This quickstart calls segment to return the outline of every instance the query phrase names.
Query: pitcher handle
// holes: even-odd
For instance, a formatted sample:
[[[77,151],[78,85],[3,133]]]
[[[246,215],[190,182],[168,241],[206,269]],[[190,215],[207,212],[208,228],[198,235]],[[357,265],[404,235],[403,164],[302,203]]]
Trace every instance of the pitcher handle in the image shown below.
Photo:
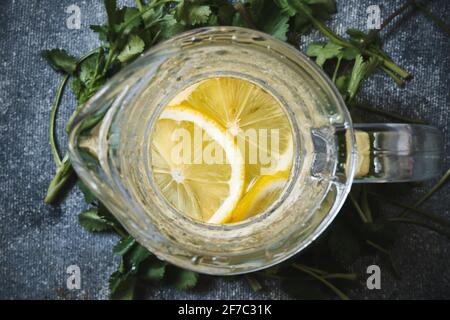
[[[358,124],[354,125],[354,132],[356,140],[358,160],[354,178],[354,183],[378,183],[397,182],[420,181],[436,177],[440,174],[442,158],[443,158],[442,138],[438,129],[428,125],[410,124]]]

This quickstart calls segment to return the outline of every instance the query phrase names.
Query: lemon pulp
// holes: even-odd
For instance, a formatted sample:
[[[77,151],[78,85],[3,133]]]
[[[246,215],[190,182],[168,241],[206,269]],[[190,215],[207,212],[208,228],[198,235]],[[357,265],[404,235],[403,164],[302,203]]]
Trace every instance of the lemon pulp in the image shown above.
[[[249,81],[233,77],[217,77],[203,80],[190,86],[175,96],[166,106],[157,122],[152,138],[152,164],[155,180],[165,198],[177,209],[190,217],[203,222],[221,224],[238,222],[263,212],[278,198],[287,183],[293,155],[293,140],[290,122],[279,102],[270,94],[259,86]]]

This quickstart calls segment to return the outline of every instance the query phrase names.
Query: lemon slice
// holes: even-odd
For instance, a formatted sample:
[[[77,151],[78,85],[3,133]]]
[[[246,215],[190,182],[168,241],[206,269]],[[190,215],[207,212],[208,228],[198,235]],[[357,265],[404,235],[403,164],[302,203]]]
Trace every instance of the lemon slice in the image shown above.
[[[285,171],[273,175],[261,176],[250,186],[249,190],[242,198],[233,212],[229,222],[238,222],[249,218],[263,212],[265,210],[279,197],[287,182],[289,174]]]
[[[155,180],[166,199],[176,208],[185,214],[203,222],[220,224],[228,221],[243,192],[245,177],[245,170],[244,161],[238,148],[231,135],[213,120],[197,111],[181,107],[166,107],[156,124],[152,139],[152,168]],[[223,159],[210,164],[201,157],[207,149],[213,150],[218,154],[223,153]],[[204,137],[203,142],[194,141],[199,133]]]
[[[293,155],[293,143],[291,127],[289,120],[278,101],[274,97],[259,86],[249,81],[233,77],[217,77],[206,79],[187,88],[172,100],[168,105],[182,105],[188,108],[196,110],[213,119],[235,137],[246,163],[246,185],[250,184],[259,176],[273,174],[277,172],[290,169]]]

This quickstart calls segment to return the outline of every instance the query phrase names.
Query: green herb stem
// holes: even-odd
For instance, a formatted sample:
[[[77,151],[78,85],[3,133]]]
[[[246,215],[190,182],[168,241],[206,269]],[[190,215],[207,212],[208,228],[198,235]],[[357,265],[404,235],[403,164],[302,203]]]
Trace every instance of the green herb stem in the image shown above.
[[[355,208],[361,218],[361,219],[363,222],[364,223],[371,223],[370,217],[367,217],[364,212],[361,208],[359,204],[358,203],[351,194],[349,194],[349,198],[351,202]]]
[[[422,120],[414,119],[400,115],[401,114],[386,111],[366,105],[359,103],[353,103],[352,106],[353,107],[376,114],[384,116],[393,119],[404,122],[418,124],[427,124],[426,122]]]
[[[55,130],[56,117],[58,112],[62,97],[67,83],[71,75],[66,74],[60,83],[57,90],[56,95],[53,102],[50,115],[49,128],[49,142],[51,147],[51,151],[54,161],[57,167],[60,167],[62,163],[57,144]]]
[[[342,59],[342,57],[339,57],[337,60],[336,64],[332,77],[332,82],[335,83],[336,81],[337,76],[340,66]]]
[[[389,16],[383,22],[380,27],[381,28],[375,31],[378,33],[379,33],[397,17],[409,8],[410,8],[410,4],[407,2],[406,1],[403,5],[396,10]]]
[[[263,288],[261,284],[253,275],[249,274],[248,273],[245,277],[250,286],[254,292],[258,292],[259,291]]]
[[[328,274],[329,273],[325,271],[320,269],[304,265],[303,266],[302,264],[303,268],[309,269],[308,270],[317,274],[323,276]]]
[[[160,1],[155,1],[155,3],[150,4],[143,10],[133,16],[122,25],[121,26],[118,32],[120,34],[118,35],[123,35],[129,25],[135,22],[135,20],[136,20],[140,18],[146,13],[152,10],[156,7],[167,3],[174,2],[176,1],[174,0],[164,0]]]
[[[446,230],[442,230],[434,226],[428,224],[421,221],[416,220],[407,218],[403,218],[399,217],[400,218],[391,218],[387,219],[388,222],[410,224],[420,226],[428,229],[445,236],[450,239],[450,233]]]
[[[125,232],[118,226],[114,223],[112,223],[110,224],[114,231],[122,238],[125,238],[129,235]]]
[[[306,273],[309,275],[322,283],[334,292],[340,299],[345,300],[349,300],[349,297],[335,286],[326,279],[323,277],[311,271],[307,268],[300,264],[294,263],[292,266],[297,269]]]
[[[358,278],[357,274],[353,273],[331,273],[322,276],[323,279],[328,279],[343,280],[354,281],[358,279]]]
[[[447,183],[450,177],[450,169],[447,170],[447,171],[431,189],[430,191],[429,191],[416,202],[414,203],[413,207],[418,207],[434,194]],[[408,209],[405,209],[400,215],[400,217],[404,217],[408,214]]]
[[[237,2],[234,6],[235,9],[239,14],[245,22],[247,26],[248,27],[252,29],[258,29],[251,15],[246,8],[245,5],[239,2]]]
[[[376,51],[372,49],[362,49],[357,47],[349,42],[344,38],[340,36],[335,33],[328,27],[323,23],[315,18],[310,14],[306,11],[302,11],[309,19],[314,26],[324,35],[328,38],[334,43],[342,47],[347,48],[353,48],[361,51],[362,54],[380,59],[385,67],[402,78],[406,79],[410,77],[411,74],[397,65],[385,56]]]
[[[390,256],[390,252],[384,248],[379,245],[375,243],[370,240],[366,240],[366,243],[373,247],[384,254],[388,255],[389,256]]]
[[[78,105],[72,113],[66,125],[65,129],[68,134],[72,126],[74,120],[81,110],[83,106],[84,105]],[[102,49],[101,47],[97,47],[86,54],[79,59],[77,63],[77,68],[79,67],[81,63],[90,57],[96,54],[100,54],[100,53]],[[97,67],[95,71],[95,77],[93,83],[95,83],[95,79],[96,81],[99,76],[98,73],[100,72],[98,66]]]
[[[50,204],[54,202],[57,198],[59,194],[71,177],[73,173],[73,170],[67,152],[63,159],[61,165],[57,169],[57,171],[48,188],[46,196],[44,199],[44,203]]]
[[[365,214],[366,218],[367,216],[368,221],[372,222],[373,221],[372,212],[369,203],[367,195],[367,188],[364,184],[362,187],[362,189],[360,203],[361,204],[360,207]]]
[[[384,65],[380,67],[387,75],[391,77],[400,88],[403,88],[405,84],[405,81],[395,73],[389,69],[385,66]]]
[[[366,243],[380,252],[387,257],[388,261],[389,262],[394,273],[396,277],[400,277],[399,273],[393,261],[391,253],[386,249],[381,246],[370,240],[366,240]]]
[[[380,200],[385,201],[391,204],[409,211],[416,213],[437,223],[445,226],[450,227],[450,221],[446,219],[435,213],[425,211],[416,207],[404,204],[395,200],[388,198],[376,193],[370,192],[369,193],[370,195],[380,199]]]
[[[55,131],[56,117],[65,88],[70,76],[68,73],[64,77],[59,86],[53,103],[49,121],[49,138],[51,149],[55,164],[57,165],[57,171],[48,188],[46,196],[44,200],[45,203],[53,203],[56,199],[58,195],[72,175],[73,172],[67,152],[62,161],[61,160],[57,146]],[[98,52],[99,48],[96,48],[80,58],[77,62],[77,68],[85,60],[94,54]]]
[[[141,0],[135,0],[136,7],[137,7],[140,12],[144,11],[143,10],[143,5]]]
[[[440,29],[449,36],[450,36],[450,27],[445,24],[440,18],[435,15],[426,7],[418,2],[414,0],[408,0],[411,5],[415,7],[419,10],[428,18],[437,24]]]

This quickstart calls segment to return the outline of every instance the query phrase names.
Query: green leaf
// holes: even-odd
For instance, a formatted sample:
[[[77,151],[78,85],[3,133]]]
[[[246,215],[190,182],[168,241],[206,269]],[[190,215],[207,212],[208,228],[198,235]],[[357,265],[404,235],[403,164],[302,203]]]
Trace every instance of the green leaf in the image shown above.
[[[304,0],[304,2],[312,7],[313,7],[313,15],[317,17],[320,17],[328,19],[330,15],[336,13],[336,4],[335,0]]]
[[[157,261],[152,261],[146,265],[141,268],[140,274],[143,279],[151,281],[161,281],[164,277],[166,269],[166,263],[162,261],[156,260]]]
[[[362,31],[358,29],[352,28],[350,28],[346,30],[346,32],[349,36],[355,40],[361,41],[365,39],[366,38],[366,34]]]
[[[120,62],[125,63],[129,61],[135,57],[137,55],[143,52],[145,47],[145,43],[144,42],[139,36],[135,35],[131,35],[128,40],[128,42],[120,54],[119,54],[118,58]]]
[[[73,74],[77,67],[77,59],[69,54],[64,50],[58,49],[54,49],[50,50],[42,50],[41,54],[55,71],[61,72],[69,74]]]
[[[56,173],[49,186],[44,201],[46,203],[53,203],[56,199],[71,177],[73,172],[72,166],[67,152],[62,161],[62,163],[57,169]]]
[[[181,269],[178,269],[176,274],[175,277],[175,285],[178,289],[182,290],[186,290],[194,287],[197,283],[199,275],[193,271]]]
[[[367,78],[376,68],[379,64],[380,60],[371,57],[368,61],[364,61],[364,60],[361,54],[358,54],[355,60],[355,63],[353,67],[348,86],[348,90],[349,98],[352,99],[354,98],[360,87],[363,80]]]
[[[136,276],[129,274],[124,274],[120,272],[116,271],[110,277],[109,283],[110,293],[110,298],[114,300],[133,300],[134,298],[136,282]]]
[[[341,55],[343,59],[348,61],[355,60],[359,52],[356,48],[342,48],[341,51]]]
[[[99,202],[98,205],[97,210],[98,208],[98,215],[109,222],[112,225],[116,227],[115,229],[119,228],[122,229],[122,227],[120,223],[118,221],[106,207],[103,203]]]
[[[102,25],[90,25],[90,29],[96,33],[98,34],[99,40],[103,42],[108,46],[109,46],[109,42],[107,41],[108,33],[108,26]]]
[[[116,0],[104,0],[105,10],[106,8],[107,15],[108,25],[107,23],[108,29],[108,37],[110,41],[113,41],[115,37],[115,27],[118,23],[119,18],[118,15],[117,5]]]
[[[286,14],[291,17],[295,15],[297,11],[296,11],[294,7],[291,6],[288,0],[274,0],[275,4],[280,8],[282,9],[281,12]]]
[[[109,230],[111,229],[111,225],[103,218],[98,215],[98,212],[96,208],[93,208],[79,214],[79,222],[82,227],[89,231],[94,232],[99,232]]]
[[[316,57],[316,63],[322,68],[324,64],[327,60],[334,58],[338,58],[341,54],[342,47],[335,44],[331,42],[325,44],[315,42],[317,43],[311,43],[308,47],[306,53],[309,57]]]
[[[269,18],[265,25],[263,29],[263,31],[279,39],[279,40],[286,41],[287,39],[287,33],[289,28],[289,24],[288,23],[290,18],[288,15],[276,13],[276,14]]]
[[[209,5],[201,5],[195,2],[196,1],[181,0],[175,8],[174,13],[175,18],[184,25],[193,26],[207,23],[208,19],[212,12]]]
[[[211,10],[209,6],[203,5],[201,6],[194,6],[190,8],[189,13],[189,20],[188,24],[192,25],[196,25],[206,23],[211,13]]]
[[[115,246],[113,250],[113,251],[116,255],[123,256],[130,251],[130,249],[134,246],[136,242],[133,237],[129,236],[125,238],[122,238]]]
[[[82,96],[84,89],[84,88],[83,84],[79,78],[75,78],[71,83],[71,88],[73,93],[78,101],[79,101],[81,96]]]
[[[342,96],[345,98],[346,94],[347,96],[348,88],[349,76],[345,75],[340,75],[336,80],[335,84]]]
[[[89,204],[93,202],[96,199],[94,195],[86,185],[80,180],[78,181],[78,185],[80,189],[84,196],[85,200],[85,202]]]
[[[138,243],[136,243],[136,244],[127,255],[126,257],[129,263],[130,271],[134,273],[137,273],[139,269],[140,264],[144,261],[149,257],[151,256],[151,253],[144,247]]]
[[[96,54],[88,58],[81,63],[80,68],[79,78],[82,83],[87,87],[88,87],[94,82],[95,78],[95,76],[98,65],[97,61],[98,61],[99,56],[100,55]]]
[[[139,15],[139,11],[137,8],[131,7],[125,7],[121,9],[121,10],[123,14],[122,23],[116,26],[116,30],[117,32],[122,31],[125,35],[129,34],[134,31],[134,29],[140,25],[143,21],[141,17],[137,18],[135,17]],[[149,14],[151,11],[155,12],[152,10],[149,10]],[[147,15],[147,19],[149,18]]]
[[[158,26],[160,31],[160,36],[161,40],[165,40],[170,38],[186,30],[185,26],[180,23],[178,23],[174,16],[169,14],[167,16],[166,14],[164,21],[162,21]]]

